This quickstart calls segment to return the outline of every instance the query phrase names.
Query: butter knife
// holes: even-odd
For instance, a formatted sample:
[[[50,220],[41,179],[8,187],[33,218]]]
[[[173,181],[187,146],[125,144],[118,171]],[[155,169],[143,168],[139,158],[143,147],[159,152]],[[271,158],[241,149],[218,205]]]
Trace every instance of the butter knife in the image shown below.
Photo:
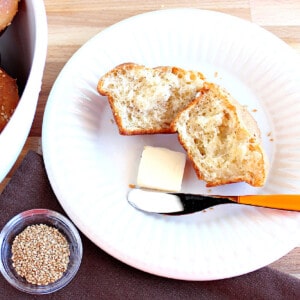
[[[199,195],[179,193],[170,193],[150,190],[135,188],[130,190],[127,196],[127,201],[135,208],[143,211],[155,213],[169,213],[167,214],[178,213],[183,214],[195,212],[207,209],[207,208],[222,204],[241,204],[278,209],[297,211],[300,211],[300,194],[285,194],[263,195],[228,196],[221,196]]]

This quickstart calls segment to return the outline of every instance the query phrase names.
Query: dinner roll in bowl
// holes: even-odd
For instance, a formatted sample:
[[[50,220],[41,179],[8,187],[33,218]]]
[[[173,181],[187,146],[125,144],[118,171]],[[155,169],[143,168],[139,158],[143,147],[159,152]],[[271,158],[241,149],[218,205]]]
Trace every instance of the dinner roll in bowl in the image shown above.
[[[19,102],[12,116],[0,135],[0,182],[4,179],[16,161],[24,145],[29,134],[36,110],[38,98],[41,86],[47,51],[47,37],[48,33],[46,13],[43,1],[37,0],[23,0],[19,2],[18,11],[11,23],[0,36],[0,62],[1,66],[11,77],[16,79],[18,86],[20,98]]]

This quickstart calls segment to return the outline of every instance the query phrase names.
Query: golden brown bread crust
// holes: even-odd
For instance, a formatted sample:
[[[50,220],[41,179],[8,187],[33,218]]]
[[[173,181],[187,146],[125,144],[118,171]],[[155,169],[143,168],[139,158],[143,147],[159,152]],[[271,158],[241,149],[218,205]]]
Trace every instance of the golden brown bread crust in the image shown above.
[[[19,101],[18,88],[17,83],[16,85],[16,80],[11,77],[1,68],[0,69],[0,132],[1,132],[8,122],[12,115]]]
[[[0,32],[10,25],[18,10],[18,6],[19,0],[1,0],[0,3]]]
[[[197,92],[202,88],[204,77],[201,72],[187,71],[177,67],[169,66],[161,66],[154,68],[148,68],[144,66],[133,63],[125,63],[115,67],[100,78],[97,87],[98,92],[102,95],[108,97],[108,101],[112,111],[119,130],[119,134],[126,135],[148,134],[169,133],[174,133],[171,128],[170,125],[176,114],[186,106],[189,102],[193,100]]]

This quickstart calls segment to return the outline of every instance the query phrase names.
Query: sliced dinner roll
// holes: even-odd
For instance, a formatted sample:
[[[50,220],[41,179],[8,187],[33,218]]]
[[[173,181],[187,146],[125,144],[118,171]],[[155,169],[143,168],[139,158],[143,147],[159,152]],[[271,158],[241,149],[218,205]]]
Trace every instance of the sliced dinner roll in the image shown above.
[[[204,77],[201,72],[188,71],[175,67],[166,66],[154,68],[149,68],[142,65],[131,63],[127,63],[118,66],[113,69],[100,78],[97,88],[100,94],[108,97],[109,103],[111,108],[120,133],[125,135],[164,133],[173,133],[170,125],[176,115],[190,103],[196,96],[198,92],[202,89]]]
[[[246,108],[242,106],[226,91],[217,85],[210,83],[205,83],[202,94],[191,103],[188,107],[178,114],[172,124],[172,129],[178,132],[178,139],[186,151],[188,156],[192,162],[198,178],[206,181],[207,187],[211,187],[230,183],[245,182],[255,187],[260,187],[264,185],[267,175],[267,158],[262,147],[261,142],[260,132],[256,122]]]

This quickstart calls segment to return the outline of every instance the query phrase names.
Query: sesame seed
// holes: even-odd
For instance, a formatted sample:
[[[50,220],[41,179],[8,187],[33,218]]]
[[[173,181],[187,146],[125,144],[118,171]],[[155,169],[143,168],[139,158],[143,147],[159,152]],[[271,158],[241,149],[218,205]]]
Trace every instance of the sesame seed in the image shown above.
[[[19,234],[15,238],[12,244],[12,264],[16,271],[20,276],[25,278],[27,282],[38,285],[47,285],[56,281],[62,277],[64,272],[66,271],[69,263],[70,253],[69,245],[64,235],[56,228],[43,224],[29,225]]]

